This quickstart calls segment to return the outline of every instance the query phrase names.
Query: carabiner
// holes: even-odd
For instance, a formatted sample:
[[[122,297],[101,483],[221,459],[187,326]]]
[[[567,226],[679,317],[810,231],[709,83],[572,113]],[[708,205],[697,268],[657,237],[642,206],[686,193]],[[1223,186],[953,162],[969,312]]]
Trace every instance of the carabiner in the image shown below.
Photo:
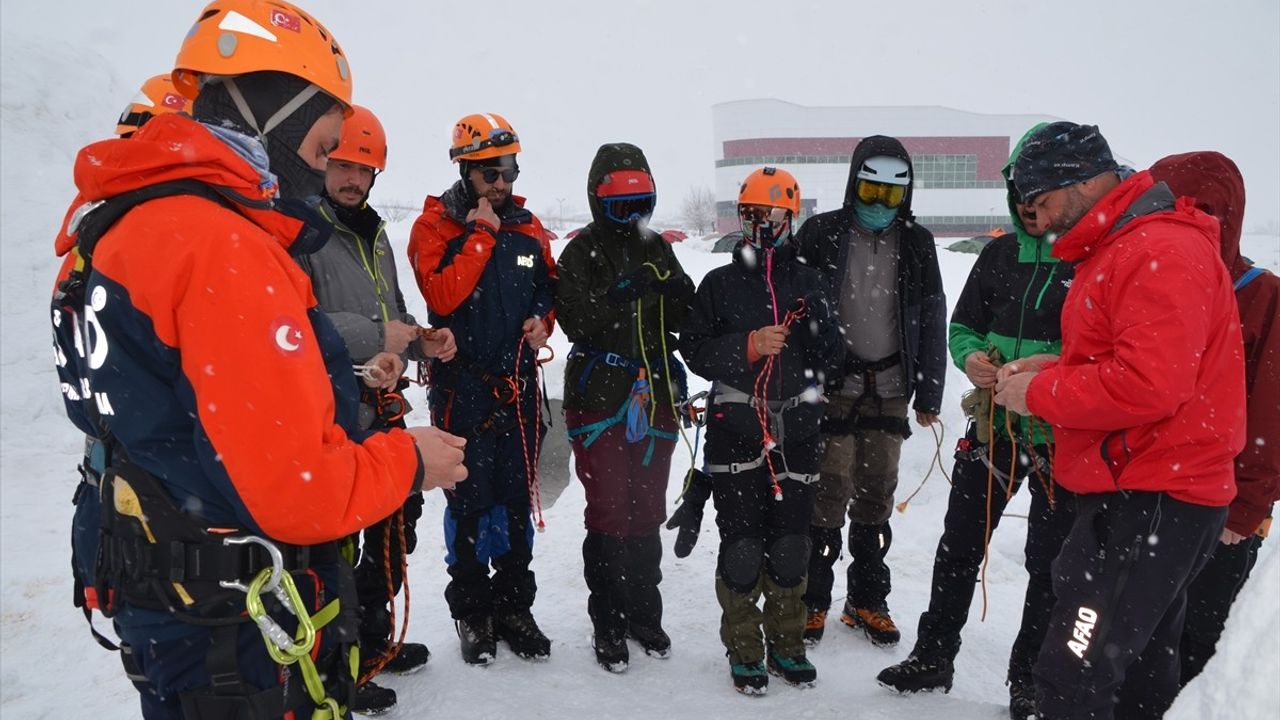
[[[255,544],[264,548],[268,553],[272,562],[270,580],[263,586],[262,590],[269,592],[275,591],[279,584],[284,571],[282,553],[272,542],[257,536],[248,535],[246,536],[228,537],[223,540],[225,546]],[[238,581],[220,581],[219,585],[224,588],[238,590],[248,593],[248,586]]]

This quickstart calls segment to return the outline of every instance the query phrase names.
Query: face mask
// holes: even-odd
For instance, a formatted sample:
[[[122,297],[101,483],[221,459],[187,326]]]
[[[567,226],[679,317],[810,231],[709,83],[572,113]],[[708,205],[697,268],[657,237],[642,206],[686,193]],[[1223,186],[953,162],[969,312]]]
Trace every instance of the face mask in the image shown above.
[[[874,232],[882,231],[890,225],[897,216],[899,208],[889,208],[879,203],[868,205],[861,202],[855,202],[854,207],[859,223],[865,228]]]

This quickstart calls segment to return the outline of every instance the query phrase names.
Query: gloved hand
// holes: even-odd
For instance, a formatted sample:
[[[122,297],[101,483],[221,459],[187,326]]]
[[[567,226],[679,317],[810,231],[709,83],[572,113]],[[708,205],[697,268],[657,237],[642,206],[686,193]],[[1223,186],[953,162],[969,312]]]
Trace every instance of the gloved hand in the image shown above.
[[[712,491],[712,479],[707,473],[696,469],[690,471],[692,475],[688,487],[683,494],[681,503],[672,514],[666,525],[668,530],[680,528],[674,547],[674,553],[679,558],[687,557],[696,544],[703,517],[704,506]]]
[[[621,276],[606,292],[608,299],[612,302],[619,305],[625,304],[641,298],[650,291],[651,286],[655,279],[651,270],[647,267],[640,267]]]

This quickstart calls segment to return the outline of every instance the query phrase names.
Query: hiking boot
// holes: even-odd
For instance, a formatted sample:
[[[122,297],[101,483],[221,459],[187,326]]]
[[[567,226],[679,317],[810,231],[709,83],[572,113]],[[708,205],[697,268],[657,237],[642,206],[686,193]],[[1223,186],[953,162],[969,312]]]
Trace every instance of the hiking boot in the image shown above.
[[[942,690],[946,694],[952,687],[954,671],[952,662],[944,660],[931,660],[910,656],[905,661],[884,669],[878,674],[876,679],[881,686],[902,694],[924,691]]]
[[[460,641],[460,646],[463,659],[467,664],[478,665],[488,665],[495,659],[496,653],[493,619],[487,615],[476,615],[465,619],[456,620],[456,626]]]
[[[767,693],[768,675],[763,662],[757,661],[748,663],[731,664],[731,675],[734,687],[737,692],[750,696],[762,696]]]
[[[596,657],[597,663],[606,670],[612,673],[623,673],[629,668],[629,650],[627,646],[625,636],[621,633],[610,631],[605,631],[593,634],[593,647]]]
[[[817,676],[816,669],[803,653],[790,657],[783,657],[770,648],[767,657],[767,668],[769,673],[781,678],[790,685],[807,688],[815,685]]]
[[[381,672],[400,675],[414,673],[420,670],[427,664],[431,655],[429,650],[425,644],[417,643],[404,643],[397,654],[382,667]]]
[[[803,633],[803,640],[806,646],[813,647],[817,645],[821,640],[824,634],[825,628],[825,623],[828,611],[811,609],[807,614],[805,626]]]
[[[350,710],[354,713],[365,715],[378,715],[394,708],[397,702],[397,697],[395,691],[378,685],[372,681],[368,681],[363,685],[358,687],[355,692],[355,696],[350,705]]]
[[[670,658],[671,650],[671,640],[667,633],[660,627],[652,628],[632,624],[628,626],[627,636],[640,644],[646,655],[662,659]]]
[[[549,658],[551,650],[550,640],[542,632],[528,609],[497,614],[494,618],[493,627],[497,638],[506,642],[514,654],[526,660],[545,660]]]
[[[1037,694],[1033,681],[1029,678],[1021,681],[1010,681],[1010,696],[1009,713],[1011,720],[1037,720],[1041,717],[1037,708]]]
[[[867,638],[876,646],[885,647],[896,645],[900,639],[900,633],[888,612],[887,608],[877,610],[868,608],[855,608],[846,603],[841,619],[843,623],[852,628],[863,630]]]

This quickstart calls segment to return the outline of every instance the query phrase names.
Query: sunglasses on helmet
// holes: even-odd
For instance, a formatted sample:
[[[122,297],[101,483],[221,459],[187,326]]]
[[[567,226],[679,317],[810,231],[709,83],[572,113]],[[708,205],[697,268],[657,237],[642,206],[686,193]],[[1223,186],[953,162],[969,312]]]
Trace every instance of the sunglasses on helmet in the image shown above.
[[[515,182],[519,174],[519,168],[513,168],[485,167],[483,168],[476,168],[480,171],[482,180],[488,184],[496,183],[500,176],[508,184]]]
[[[651,216],[656,206],[656,193],[645,193],[641,194],[612,196],[599,198],[606,216],[610,220],[616,223],[625,224],[645,219]]]
[[[898,208],[905,198],[906,186],[882,183],[864,179],[860,179],[857,184],[855,189],[857,197],[861,202],[868,205],[878,202],[889,208]]]

